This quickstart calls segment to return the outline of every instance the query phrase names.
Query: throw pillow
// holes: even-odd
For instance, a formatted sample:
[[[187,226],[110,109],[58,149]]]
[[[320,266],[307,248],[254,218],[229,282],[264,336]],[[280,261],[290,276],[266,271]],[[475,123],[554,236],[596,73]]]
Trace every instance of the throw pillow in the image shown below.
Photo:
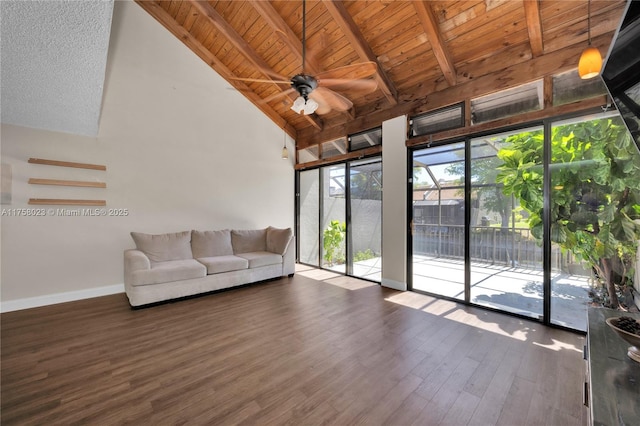
[[[184,232],[160,234],[156,235],[134,232],[130,232],[137,249],[145,253],[150,260],[156,262],[191,259],[193,258],[191,247],[191,231],[182,231]]]
[[[198,259],[203,258],[230,255],[233,255],[233,250],[231,242],[231,233],[229,230],[211,231],[199,231],[193,230],[192,233],[191,246],[194,258]]]
[[[276,228],[272,227],[267,227],[267,251],[279,254],[284,255],[293,236],[293,232],[291,228],[281,229]]]
[[[234,253],[245,253],[261,251],[266,251],[266,233],[267,229],[253,230],[232,230],[231,233],[232,244]]]

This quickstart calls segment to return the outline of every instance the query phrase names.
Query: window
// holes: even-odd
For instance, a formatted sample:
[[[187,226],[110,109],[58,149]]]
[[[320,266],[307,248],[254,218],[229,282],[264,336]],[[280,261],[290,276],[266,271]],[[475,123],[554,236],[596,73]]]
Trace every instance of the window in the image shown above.
[[[543,96],[543,80],[536,81],[477,98],[471,100],[471,110],[472,124],[476,124],[499,119],[536,110],[542,109],[544,105]]]
[[[559,74],[553,76],[553,105],[556,106],[570,103],[597,96],[606,94],[606,89],[600,78],[595,78],[584,80],[579,77],[577,70],[574,70]]]
[[[298,163],[304,163],[311,162],[319,160],[319,149],[317,145],[304,149],[298,150]]]
[[[346,138],[341,138],[330,141],[322,143],[321,146],[321,159],[328,159],[343,155],[347,153],[347,143]]]
[[[464,126],[464,103],[460,103],[455,105],[418,115],[410,119],[410,137],[430,134]]]
[[[374,146],[381,145],[382,143],[382,128],[377,128],[375,129],[348,136],[349,146],[349,150],[354,151],[367,148]]]

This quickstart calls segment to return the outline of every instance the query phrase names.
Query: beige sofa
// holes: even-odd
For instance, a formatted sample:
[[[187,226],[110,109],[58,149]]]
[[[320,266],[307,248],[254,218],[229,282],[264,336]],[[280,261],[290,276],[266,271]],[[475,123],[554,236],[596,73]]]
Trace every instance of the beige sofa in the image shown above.
[[[285,276],[293,276],[295,268],[295,245],[292,230],[269,227],[265,229],[250,230],[188,231],[155,235],[132,232],[131,235],[137,248],[124,251],[124,275],[125,291],[132,307],[136,307]]]

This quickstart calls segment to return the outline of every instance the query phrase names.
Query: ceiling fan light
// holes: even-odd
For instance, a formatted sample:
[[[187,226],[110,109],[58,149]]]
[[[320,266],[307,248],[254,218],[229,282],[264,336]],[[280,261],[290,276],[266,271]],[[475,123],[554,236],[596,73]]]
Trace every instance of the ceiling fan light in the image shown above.
[[[578,71],[579,75],[581,79],[589,79],[595,77],[600,74],[602,66],[602,58],[599,51],[596,47],[588,46],[583,52],[579,60]]]
[[[315,112],[319,106],[317,102],[312,99],[305,100],[302,96],[299,96],[294,102],[291,108],[294,111],[299,114],[309,115]]]
[[[311,99],[307,99],[303,110],[305,115],[309,115],[313,113],[318,109],[319,105],[315,100]]]
[[[300,96],[295,99],[295,100],[291,108],[293,111],[299,114],[301,113],[305,106],[305,102],[304,97]]]

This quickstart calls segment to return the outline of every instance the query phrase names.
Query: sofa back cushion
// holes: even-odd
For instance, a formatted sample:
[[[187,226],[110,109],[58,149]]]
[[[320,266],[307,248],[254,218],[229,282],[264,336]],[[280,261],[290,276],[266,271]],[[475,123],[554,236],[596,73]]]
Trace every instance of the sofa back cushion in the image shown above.
[[[234,255],[231,240],[231,233],[229,230],[209,231],[199,231],[193,230],[192,233],[191,245],[193,256],[195,259],[221,256]]]
[[[231,230],[231,237],[234,254],[239,253],[245,253],[261,251],[266,251],[266,237],[267,229],[253,230]]]
[[[182,231],[184,232],[160,234],[155,235],[135,232],[130,232],[137,249],[145,253],[150,260],[156,262],[191,259],[193,258],[191,247],[191,231]]]
[[[279,254],[284,255],[293,236],[293,232],[291,228],[281,229],[276,228],[272,227],[268,227],[267,230],[266,239],[267,251]]]

